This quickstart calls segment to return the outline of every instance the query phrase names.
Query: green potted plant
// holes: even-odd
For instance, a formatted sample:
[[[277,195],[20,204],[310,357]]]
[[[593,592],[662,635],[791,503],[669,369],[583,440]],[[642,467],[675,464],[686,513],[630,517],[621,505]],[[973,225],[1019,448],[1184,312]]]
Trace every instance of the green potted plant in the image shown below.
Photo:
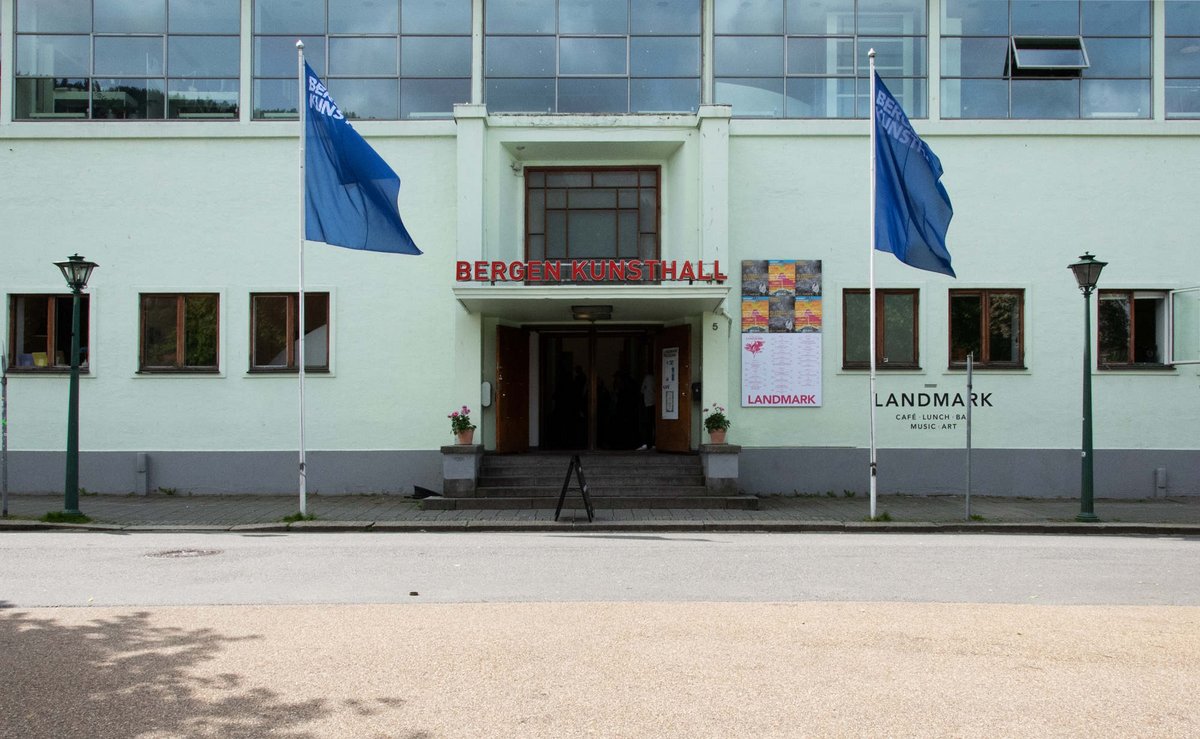
[[[707,414],[704,419],[704,425],[710,436],[711,443],[716,444],[722,444],[726,443],[726,433],[731,423],[725,412],[725,407],[714,403],[711,410],[707,408],[703,409],[704,413]]]
[[[448,417],[451,421],[452,431],[456,438],[456,443],[462,445],[468,445],[473,443],[473,434],[476,426],[471,423],[470,414],[470,409],[464,405],[459,409],[451,412]]]

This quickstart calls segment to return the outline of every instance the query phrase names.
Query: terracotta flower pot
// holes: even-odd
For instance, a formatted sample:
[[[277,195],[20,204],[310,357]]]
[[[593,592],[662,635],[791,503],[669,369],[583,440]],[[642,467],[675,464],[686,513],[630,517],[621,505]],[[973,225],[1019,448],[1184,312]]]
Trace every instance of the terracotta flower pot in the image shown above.
[[[473,443],[474,428],[455,433],[456,440],[456,444],[461,445],[469,445]]]
[[[711,444],[722,444],[726,443],[726,438],[727,430],[721,429],[709,431]]]

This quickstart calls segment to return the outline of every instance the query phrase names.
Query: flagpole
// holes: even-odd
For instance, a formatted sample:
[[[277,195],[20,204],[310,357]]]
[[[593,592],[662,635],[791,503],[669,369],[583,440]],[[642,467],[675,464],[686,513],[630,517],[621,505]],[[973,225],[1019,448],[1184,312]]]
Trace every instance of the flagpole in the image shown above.
[[[306,506],[305,414],[305,328],[304,305],[305,301],[304,284],[304,255],[306,203],[305,145],[306,131],[306,111],[304,43],[298,39],[296,45],[298,56],[298,102],[299,137],[299,190],[298,291],[297,317],[299,338],[296,361],[298,369],[299,387],[299,509],[301,516],[307,515]]]
[[[869,257],[869,321],[870,343],[869,358],[870,374],[870,460],[869,465],[870,519],[876,518],[877,495],[876,405],[876,298],[875,275],[876,207],[876,126],[875,103],[876,90],[875,77],[875,51],[872,47],[868,52],[870,81],[868,107],[870,151],[870,193],[869,202],[870,216]]]

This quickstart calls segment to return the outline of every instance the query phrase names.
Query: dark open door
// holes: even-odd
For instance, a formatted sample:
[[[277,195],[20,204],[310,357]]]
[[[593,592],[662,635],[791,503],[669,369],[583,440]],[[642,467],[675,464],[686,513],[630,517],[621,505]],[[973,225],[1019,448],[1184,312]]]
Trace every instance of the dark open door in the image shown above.
[[[690,338],[691,328],[686,324],[665,329],[657,337],[655,349],[655,369],[660,390],[656,408],[655,433],[657,450],[670,452],[686,452],[690,450],[691,408]],[[663,416],[676,416],[669,419]]]
[[[496,452],[526,452],[529,445],[529,332],[523,329],[500,325],[497,329],[496,414]]]

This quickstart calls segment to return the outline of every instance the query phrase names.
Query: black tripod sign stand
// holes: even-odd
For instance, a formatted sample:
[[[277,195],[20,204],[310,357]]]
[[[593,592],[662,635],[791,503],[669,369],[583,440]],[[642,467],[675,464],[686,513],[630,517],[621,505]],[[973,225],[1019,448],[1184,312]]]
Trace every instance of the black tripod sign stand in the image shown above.
[[[571,459],[558,501],[554,520],[558,521],[571,481],[572,472],[575,473],[577,481],[587,514],[589,524],[594,518],[594,511],[583,470],[580,455],[574,454]]]

